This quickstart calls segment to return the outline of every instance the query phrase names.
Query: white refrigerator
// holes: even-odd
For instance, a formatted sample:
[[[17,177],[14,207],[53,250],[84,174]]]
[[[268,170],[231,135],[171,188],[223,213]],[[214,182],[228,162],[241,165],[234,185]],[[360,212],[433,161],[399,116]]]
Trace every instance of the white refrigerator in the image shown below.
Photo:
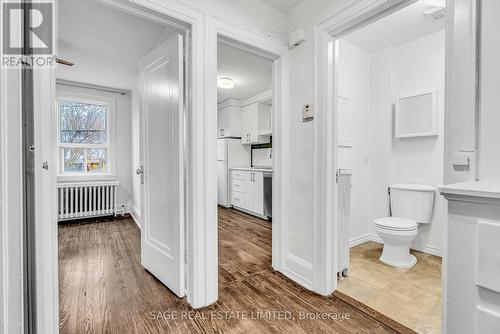
[[[225,207],[230,207],[230,172],[229,174],[230,168],[247,167],[251,167],[251,158],[250,145],[241,145],[241,139],[237,138],[222,138],[218,140],[217,150],[218,186],[218,204]]]

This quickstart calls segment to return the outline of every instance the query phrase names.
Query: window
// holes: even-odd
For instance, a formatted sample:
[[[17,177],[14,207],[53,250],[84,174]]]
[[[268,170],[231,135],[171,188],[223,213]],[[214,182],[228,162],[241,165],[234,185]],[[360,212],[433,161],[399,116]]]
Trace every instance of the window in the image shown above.
[[[110,174],[111,157],[110,136],[111,128],[110,123],[113,104],[109,101],[97,98],[93,99],[83,99],[69,96],[59,97],[57,101],[58,117],[58,144],[59,166],[59,174],[64,175],[75,175],[82,174],[86,175],[105,174]]]

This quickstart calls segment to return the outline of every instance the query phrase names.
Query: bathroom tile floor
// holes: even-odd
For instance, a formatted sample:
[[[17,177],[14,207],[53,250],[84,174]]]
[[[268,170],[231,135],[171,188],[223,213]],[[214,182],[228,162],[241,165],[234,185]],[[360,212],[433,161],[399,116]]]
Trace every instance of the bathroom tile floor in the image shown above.
[[[386,265],[379,260],[382,251],[383,245],[371,241],[351,248],[350,253],[350,266],[349,277],[339,281],[338,290],[390,318],[419,333],[440,333],[441,319],[441,258],[436,256],[416,251],[411,251],[417,258],[417,263],[413,268],[407,269],[396,268]]]

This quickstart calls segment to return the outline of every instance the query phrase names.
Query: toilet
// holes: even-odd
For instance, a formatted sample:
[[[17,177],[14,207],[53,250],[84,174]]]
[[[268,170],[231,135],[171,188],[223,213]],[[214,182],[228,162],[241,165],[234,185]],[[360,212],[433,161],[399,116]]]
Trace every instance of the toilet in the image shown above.
[[[376,232],[383,241],[383,252],[379,260],[388,265],[400,268],[411,268],[416,264],[417,260],[414,255],[410,254],[410,245],[417,235],[419,224],[431,224],[436,188],[428,185],[408,184],[394,184],[389,187],[390,191],[390,203],[392,216],[383,218],[375,219],[375,224]]]

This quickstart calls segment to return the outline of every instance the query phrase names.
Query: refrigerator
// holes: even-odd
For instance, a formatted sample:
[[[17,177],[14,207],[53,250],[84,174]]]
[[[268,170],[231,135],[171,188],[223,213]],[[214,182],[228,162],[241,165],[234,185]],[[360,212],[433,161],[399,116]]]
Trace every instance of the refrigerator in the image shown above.
[[[240,167],[244,168],[251,167],[251,158],[250,145],[241,145],[241,138],[223,138],[218,139],[217,148],[217,164],[218,174],[217,178],[218,184],[218,204],[225,207],[230,207],[230,169]]]

